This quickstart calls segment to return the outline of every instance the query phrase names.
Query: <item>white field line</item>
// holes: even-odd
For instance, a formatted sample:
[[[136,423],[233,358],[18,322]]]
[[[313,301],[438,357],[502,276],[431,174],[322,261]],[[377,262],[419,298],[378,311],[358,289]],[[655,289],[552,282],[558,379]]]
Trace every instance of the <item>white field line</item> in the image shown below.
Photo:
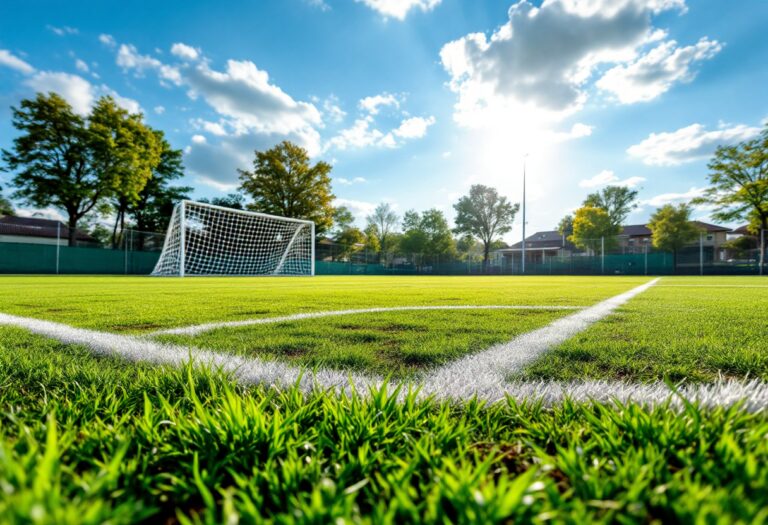
[[[468,362],[464,359],[441,368],[425,377],[423,384],[415,384],[423,396],[431,395],[439,399],[459,399],[475,396],[482,400],[496,401],[508,396],[520,400],[541,401],[546,404],[555,404],[567,398],[576,401],[633,401],[651,404],[669,401],[675,406],[682,406],[683,399],[700,402],[703,406],[730,406],[741,402],[744,410],[757,411],[768,408],[768,384],[755,380],[749,382],[725,381],[709,385],[685,385],[680,387],[677,395],[664,384],[631,384],[623,382],[589,381],[564,383],[543,381],[504,383],[504,374],[529,361],[549,347],[534,340],[547,338],[550,344],[557,344],[611,312],[617,307],[655,283],[653,281],[517,338],[505,345],[499,345],[477,355]],[[141,337],[119,335],[72,327],[58,323],[0,313],[0,325],[15,326],[69,344],[83,345],[96,354],[117,357],[132,361],[178,366],[191,361],[198,366],[210,366],[231,374],[241,383],[286,386],[297,384],[306,392],[319,388],[349,393],[353,389],[364,395],[372,388],[381,387],[384,382],[380,377],[327,370],[312,372],[283,363],[155,342]],[[458,363],[464,363],[482,377],[474,377],[459,368]],[[522,358],[506,355],[502,348],[511,353],[522,349],[526,353]],[[457,376],[445,375],[449,371],[458,372]]]
[[[237,321],[214,322],[182,327],[161,330],[145,334],[145,336],[170,335],[194,335],[220,328],[227,328],[276,323],[319,318],[360,314],[394,312],[432,310],[462,310],[485,309],[516,310],[578,310],[586,308],[582,306],[544,305],[446,305],[444,306],[412,306],[390,307],[375,307],[371,308],[328,311],[294,314],[277,317],[249,319]]]

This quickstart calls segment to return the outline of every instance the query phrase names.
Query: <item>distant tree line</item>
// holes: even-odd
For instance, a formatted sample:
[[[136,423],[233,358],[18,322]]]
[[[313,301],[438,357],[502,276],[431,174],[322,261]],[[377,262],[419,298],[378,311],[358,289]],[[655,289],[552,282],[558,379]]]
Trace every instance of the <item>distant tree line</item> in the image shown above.
[[[67,216],[70,243],[74,243],[76,227],[96,216],[112,218],[111,229],[98,224],[91,233],[118,246],[128,226],[144,231],[165,231],[175,203],[188,197],[193,188],[171,184],[183,175],[182,151],[172,148],[161,131],[149,127],[141,114],[129,113],[108,96],[100,98],[87,115],[78,115],[62,97],[54,93],[40,93],[12,108],[12,123],[19,133],[10,149],[0,149],[0,170],[12,173],[13,198],[29,206],[58,208]],[[447,259],[480,260],[487,269],[491,251],[503,245],[500,238],[511,229],[519,207],[490,187],[476,184],[454,204],[455,224],[452,229],[442,209],[408,210],[400,217],[388,202],[379,204],[367,218],[364,228],[357,227],[351,211],[343,206],[335,206],[330,175],[333,166],[323,161],[311,163],[308,151],[286,140],[265,151],[255,151],[251,169],[239,169],[240,191],[204,201],[220,206],[312,220],[319,236],[333,240],[340,248],[336,256],[345,260],[357,251],[373,252],[379,261],[389,264],[396,253],[408,254],[419,267]],[[727,221],[746,220],[760,242],[760,269],[764,267],[764,230],[768,229],[768,124],[759,137],[734,145],[718,147],[709,165],[709,189],[690,203],[663,206],[654,212],[648,225],[655,247],[675,253],[699,232],[691,224],[692,205],[707,204],[714,207],[714,219]],[[627,217],[637,206],[637,190],[613,184],[587,196],[579,208],[559,221],[558,231],[582,250],[612,249]],[[12,203],[0,193],[0,215],[14,214]]]

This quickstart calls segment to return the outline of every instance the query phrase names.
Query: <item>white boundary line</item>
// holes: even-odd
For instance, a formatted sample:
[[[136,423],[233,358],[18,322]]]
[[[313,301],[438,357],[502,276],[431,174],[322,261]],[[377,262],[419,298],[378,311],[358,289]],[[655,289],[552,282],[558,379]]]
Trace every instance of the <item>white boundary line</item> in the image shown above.
[[[768,384],[755,380],[747,382],[729,381],[706,385],[689,385],[680,387],[678,397],[664,384],[630,384],[623,382],[591,381],[563,383],[542,381],[505,383],[505,376],[539,356],[554,344],[558,344],[607,315],[630,299],[655,284],[655,280],[516,338],[509,342],[442,367],[427,375],[420,387],[422,396],[432,395],[439,399],[464,399],[474,396],[484,400],[497,401],[508,395],[519,400],[541,401],[549,405],[567,398],[577,401],[595,400],[600,401],[634,401],[652,404],[669,400],[675,406],[681,406],[684,398],[709,406],[728,406],[743,402],[743,408],[750,411],[764,410],[768,405]],[[364,394],[372,387],[382,386],[383,381],[380,377],[322,369],[313,373],[284,363],[160,343],[140,337],[120,335],[77,328],[58,323],[0,313],[0,325],[15,326],[69,344],[83,345],[96,354],[123,358],[132,361],[178,366],[191,361],[200,366],[211,366],[232,374],[237,380],[247,384],[267,384],[281,386],[297,384],[305,391],[321,388],[348,392],[352,389]]]
[[[587,308],[583,306],[545,305],[447,305],[445,306],[413,306],[391,307],[378,307],[359,309],[353,309],[295,314],[277,317],[249,319],[237,321],[217,322],[160,330],[143,335],[150,337],[160,335],[194,335],[220,328],[238,327],[294,321],[299,320],[370,313],[434,310],[462,310],[485,309],[524,310],[579,310]]]

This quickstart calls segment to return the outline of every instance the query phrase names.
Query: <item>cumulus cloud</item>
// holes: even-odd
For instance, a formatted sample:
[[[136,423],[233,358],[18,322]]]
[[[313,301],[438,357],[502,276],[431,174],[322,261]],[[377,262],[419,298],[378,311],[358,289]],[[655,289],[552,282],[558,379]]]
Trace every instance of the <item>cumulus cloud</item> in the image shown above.
[[[24,74],[29,75],[35,72],[35,68],[23,60],[17,57],[7,50],[0,49],[0,66],[11,68]]]
[[[386,93],[366,97],[360,100],[359,107],[371,115],[377,115],[379,112],[381,107],[385,107],[390,106],[395,108],[399,108],[400,103],[394,95]]]
[[[169,81],[176,85],[180,85],[182,80],[180,72],[178,68],[164,64],[159,60],[153,57],[139,54],[134,45],[123,44],[119,46],[116,63],[125,70],[133,70],[137,76],[143,75],[146,70],[156,70],[161,78]]]
[[[107,86],[103,84],[97,90],[97,96],[107,95],[113,98],[116,104],[131,113],[140,113],[143,111],[140,105],[136,100],[122,96],[118,93]]]
[[[100,34],[98,38],[101,43],[108,47],[112,48],[116,47],[116,42],[113,36],[108,34]]]
[[[165,113],[165,107],[161,105],[158,105],[154,107],[153,110],[156,114],[161,115]]]
[[[652,198],[641,201],[640,204],[655,207],[660,207],[669,204],[674,204],[685,203],[695,198],[703,195],[706,190],[705,188],[699,188],[693,187],[686,192],[680,193],[666,193],[654,196]]]
[[[82,72],[87,73],[91,70],[90,69],[86,62],[80,59],[76,59],[75,64],[76,69]]]
[[[664,42],[629,64],[615,66],[596,82],[598,88],[611,93],[623,104],[649,101],[668,91],[675,82],[690,82],[695,76],[692,66],[696,63],[713,57],[722,49],[722,45],[716,41],[703,38],[696,44],[691,46],[679,47],[675,41]]]
[[[339,207],[343,206],[349,209],[357,221],[361,224],[365,222],[366,217],[372,214],[378,203],[340,198],[336,198],[333,203],[335,207]]]
[[[96,97],[96,92],[92,84],[80,76],[61,72],[53,72],[43,71],[36,74],[26,80],[24,84],[31,88],[35,91],[44,93],[55,92],[62,96],[72,107],[74,111],[80,114],[87,114],[89,111]]]
[[[672,132],[652,133],[645,139],[639,143],[628,148],[627,152],[630,156],[640,160],[647,165],[664,166],[674,166],[711,157],[717,146],[733,144],[754,137],[760,133],[760,128],[744,125],[721,125],[718,130],[708,131],[702,124],[696,123]]]
[[[199,58],[200,54],[199,50],[191,46],[187,45],[183,43],[174,43],[171,48],[171,52],[173,55],[186,60],[195,61]]]
[[[430,11],[442,2],[442,0],[356,0],[356,2],[361,2],[373,9],[385,17],[390,17],[400,20],[404,20],[410,11],[417,8],[424,12]]]
[[[79,33],[78,29],[73,27],[65,26],[58,27],[50,25],[47,25],[46,28],[58,36],[75,35]]]
[[[588,83],[599,64],[631,64],[643,47],[667,36],[652,26],[653,15],[672,9],[684,9],[683,0],[548,0],[538,7],[526,0],[520,0],[509,8],[509,20],[489,36],[483,33],[471,33],[442,47],[440,54],[443,67],[450,75],[450,87],[458,96],[454,117],[461,125],[484,125],[490,120],[522,114],[529,118],[533,114],[540,120],[556,121],[581,109],[587,100]],[[671,84],[674,80],[667,78],[664,82]],[[680,55],[690,55],[688,50]]]
[[[582,180],[579,182],[579,186],[585,188],[594,188],[608,185],[619,186],[623,186],[631,188],[635,187],[646,180],[645,178],[637,176],[632,177],[622,180],[611,170],[604,170],[591,178]]]
[[[429,127],[435,123],[435,118],[431,116],[427,118],[419,117],[413,117],[403,120],[399,126],[392,133],[399,138],[408,139],[421,138],[425,136]]]
[[[361,184],[367,182],[366,178],[360,177],[356,177],[349,179],[343,177],[339,177],[334,180],[339,184],[344,185],[348,185]]]

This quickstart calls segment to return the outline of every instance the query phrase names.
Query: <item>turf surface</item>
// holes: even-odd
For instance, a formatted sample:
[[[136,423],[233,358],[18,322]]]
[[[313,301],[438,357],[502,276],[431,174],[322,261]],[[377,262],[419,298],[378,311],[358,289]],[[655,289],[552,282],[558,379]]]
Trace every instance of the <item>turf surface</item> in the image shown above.
[[[635,277],[479,277],[368,276],[296,278],[161,278],[98,276],[40,276],[28,277],[2,276],[0,280],[0,312],[57,321],[75,326],[125,333],[144,333],[164,328],[216,321],[227,321],[319,311],[377,307],[419,305],[562,305],[587,306],[647,282],[649,278]]]
[[[485,350],[494,344],[507,341],[516,336],[543,326],[560,317],[573,313],[573,310],[479,310],[466,310],[385,312],[301,320],[236,328],[221,328],[195,336],[161,336],[157,340],[244,355],[286,360],[297,365],[309,367],[329,367],[334,369],[373,373],[394,378],[409,377],[466,354]]]
[[[487,406],[469,401],[459,405],[409,398],[402,403],[382,390],[367,397],[322,394],[303,395],[294,389],[242,388],[219,376],[199,371],[155,368],[92,356],[88,351],[43,339],[18,329],[0,328],[0,518],[4,523],[448,523],[764,523],[768,517],[768,420],[764,414],[748,414],[736,408],[705,410],[690,405],[680,413],[662,406],[652,409],[634,405],[563,404],[554,408],[505,402]]]
[[[733,379],[757,378],[768,381],[768,281],[757,277],[665,277],[656,285],[624,305],[613,314],[549,352],[515,378],[568,380],[581,379],[615,379],[637,381],[710,382],[720,378]]]

